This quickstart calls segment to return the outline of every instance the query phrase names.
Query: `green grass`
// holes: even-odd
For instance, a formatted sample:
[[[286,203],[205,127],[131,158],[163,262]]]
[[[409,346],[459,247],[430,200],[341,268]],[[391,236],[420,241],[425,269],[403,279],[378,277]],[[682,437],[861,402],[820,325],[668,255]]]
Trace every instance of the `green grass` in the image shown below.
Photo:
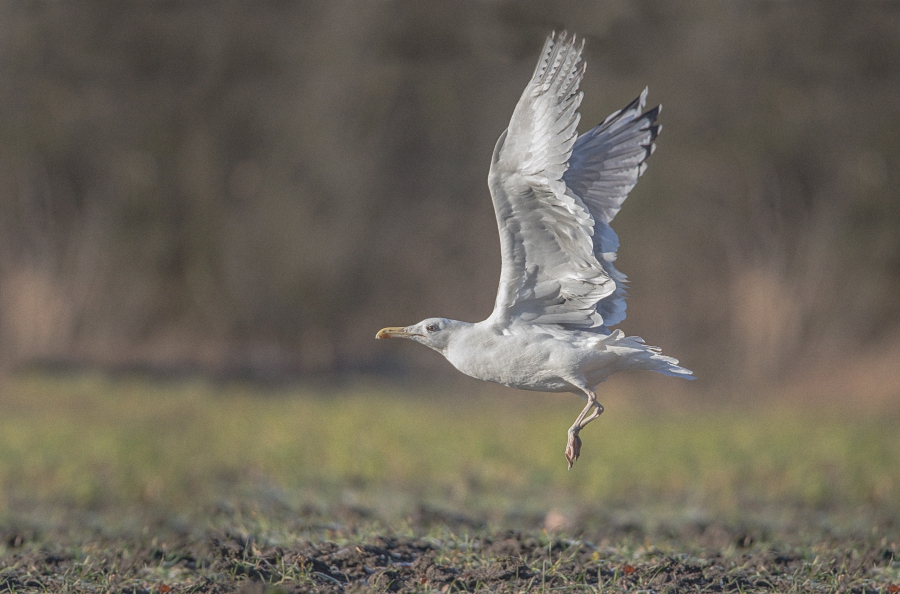
[[[273,545],[307,542],[363,542],[377,534],[457,542],[445,560],[466,552],[469,539],[514,528],[544,539],[591,539],[608,557],[636,564],[662,556],[685,562],[713,545],[738,556],[733,534],[748,534],[746,546],[794,551],[814,578],[819,565],[830,569],[821,579],[836,591],[843,587],[833,560],[838,545],[845,560],[896,548],[900,537],[900,445],[898,415],[817,410],[808,406],[724,407],[654,410],[633,398],[613,398],[615,405],[585,430],[582,457],[569,472],[564,459],[565,431],[582,405],[574,396],[495,391],[463,396],[450,392],[422,397],[385,388],[355,387],[328,390],[297,387],[271,389],[200,381],[164,382],[87,376],[72,378],[21,376],[3,382],[0,407],[0,534],[32,534],[33,547],[48,549],[48,539],[87,562],[88,581],[102,590],[102,580],[90,568],[90,543],[138,542],[136,550],[162,538],[213,531],[247,534]],[[186,583],[189,578],[161,565],[142,579]],[[897,580],[898,564],[889,560],[877,568],[877,584]],[[723,526],[732,532],[720,543],[710,526]],[[549,555],[543,576],[565,558]],[[623,577],[607,574],[610,588]],[[14,553],[10,540],[0,552]]]
[[[513,512],[549,504],[587,506],[631,501],[702,506],[721,512],[742,512],[747,505],[798,505],[819,509],[838,504],[877,508],[900,507],[900,448],[897,417],[819,413],[789,408],[652,413],[627,403],[611,409],[584,432],[584,457],[568,472],[562,455],[566,429],[580,408],[580,401],[568,395],[531,395],[513,391],[476,398],[447,394],[423,398],[376,389],[353,388],[325,393],[299,388],[272,390],[197,382],[159,384],[88,377],[76,380],[22,379],[7,383],[0,405],[0,481],[4,497],[46,502],[65,501],[88,506],[139,504],[169,505],[176,509],[221,496],[231,484],[258,483],[296,495],[353,493],[359,497],[402,491],[415,500],[432,498],[458,508],[482,508]]]

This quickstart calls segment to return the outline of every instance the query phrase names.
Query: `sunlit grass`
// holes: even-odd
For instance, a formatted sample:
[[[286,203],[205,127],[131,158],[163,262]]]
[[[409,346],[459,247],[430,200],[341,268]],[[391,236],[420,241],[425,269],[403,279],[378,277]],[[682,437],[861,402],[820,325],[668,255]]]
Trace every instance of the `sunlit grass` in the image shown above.
[[[192,511],[223,500],[263,492],[290,505],[358,504],[401,516],[419,502],[485,515],[545,512],[549,509],[596,509],[640,505],[709,510],[719,514],[740,514],[755,507],[897,509],[900,501],[900,452],[896,418],[810,413],[809,409],[713,410],[650,415],[638,407],[619,406],[585,430],[583,458],[568,472],[562,454],[566,430],[581,403],[568,395],[537,396],[514,392],[478,397],[445,395],[423,398],[390,390],[359,387],[328,391],[303,388],[268,389],[194,381],[158,383],[87,376],[74,379],[23,377],[6,382],[0,402],[0,500],[7,508],[24,502],[92,507],[149,506]]]

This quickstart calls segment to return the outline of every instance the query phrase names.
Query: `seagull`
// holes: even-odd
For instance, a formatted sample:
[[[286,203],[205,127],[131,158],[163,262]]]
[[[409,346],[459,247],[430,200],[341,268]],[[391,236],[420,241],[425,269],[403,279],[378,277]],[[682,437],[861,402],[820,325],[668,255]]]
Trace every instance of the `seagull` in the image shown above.
[[[619,241],[610,224],[644,169],[661,126],[655,122],[662,106],[643,112],[648,91],[580,137],[577,133],[582,92],[578,89],[587,65],[582,59],[583,42],[564,32],[548,36],[533,74],[493,152],[488,181],[500,233],[502,265],[499,288],[492,314],[484,321],[474,323],[431,317],[411,326],[383,328],[375,338],[408,338],[441,353],[458,371],[475,378],[523,390],[576,393],[588,402],[567,432],[565,455],[569,470],[581,454],[580,431],[604,411],[593,388],[618,371],[648,370],[674,377],[695,379],[692,372],[641,339],[611,328],[625,319],[626,276],[614,267]]]

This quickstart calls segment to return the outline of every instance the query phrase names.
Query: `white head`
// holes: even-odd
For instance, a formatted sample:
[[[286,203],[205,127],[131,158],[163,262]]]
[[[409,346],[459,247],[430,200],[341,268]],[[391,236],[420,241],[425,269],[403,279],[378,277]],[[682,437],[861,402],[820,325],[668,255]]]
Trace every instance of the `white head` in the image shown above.
[[[443,353],[455,331],[468,323],[442,318],[428,318],[416,324],[405,327],[388,327],[381,330],[376,334],[376,339],[395,338],[408,338]]]

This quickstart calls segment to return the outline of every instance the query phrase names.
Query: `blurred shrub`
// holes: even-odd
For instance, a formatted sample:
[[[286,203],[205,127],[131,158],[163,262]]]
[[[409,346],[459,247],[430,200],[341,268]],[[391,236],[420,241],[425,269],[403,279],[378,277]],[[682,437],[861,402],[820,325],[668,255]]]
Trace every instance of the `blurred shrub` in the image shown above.
[[[548,31],[565,27],[588,38],[583,131],[651,85],[651,100],[665,103],[660,149],[616,223],[622,240],[620,266],[635,282],[625,329],[663,346],[707,378],[771,379],[787,372],[797,359],[841,348],[859,348],[896,336],[900,316],[900,209],[897,192],[900,66],[900,5],[832,2],[779,4],[466,2],[441,2],[9,3],[0,8],[0,348],[5,365],[51,360],[112,364],[190,365],[206,369],[270,373],[399,368],[398,350],[371,341],[379,326],[413,322],[430,314],[479,320],[491,311],[499,269],[498,239],[485,180],[492,146],[504,127]],[[445,367],[427,352],[409,349],[402,354],[412,365]]]

